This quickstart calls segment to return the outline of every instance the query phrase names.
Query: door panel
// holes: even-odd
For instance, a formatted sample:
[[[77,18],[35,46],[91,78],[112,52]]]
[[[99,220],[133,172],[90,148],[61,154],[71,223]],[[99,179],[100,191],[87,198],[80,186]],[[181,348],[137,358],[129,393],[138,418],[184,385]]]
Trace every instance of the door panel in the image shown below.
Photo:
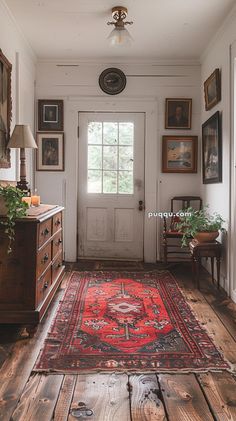
[[[78,234],[79,242],[78,250],[80,258],[129,259],[143,260],[143,211],[139,211],[139,201],[144,199],[144,113],[79,113],[80,136],[79,141],[79,203],[78,210],[79,230]]]

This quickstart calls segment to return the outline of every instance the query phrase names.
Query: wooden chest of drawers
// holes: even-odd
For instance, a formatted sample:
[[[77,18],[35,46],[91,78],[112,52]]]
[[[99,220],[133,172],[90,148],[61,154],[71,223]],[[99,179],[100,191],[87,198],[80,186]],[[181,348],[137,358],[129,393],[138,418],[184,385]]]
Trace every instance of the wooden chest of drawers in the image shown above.
[[[0,323],[20,323],[28,325],[36,325],[43,316],[51,301],[60,283],[64,273],[63,258],[62,215],[63,207],[56,206],[52,209],[37,216],[29,216],[18,220],[16,224],[16,236],[13,246],[13,250],[11,254],[7,254],[7,249],[8,239],[5,234],[2,225],[0,229]]]

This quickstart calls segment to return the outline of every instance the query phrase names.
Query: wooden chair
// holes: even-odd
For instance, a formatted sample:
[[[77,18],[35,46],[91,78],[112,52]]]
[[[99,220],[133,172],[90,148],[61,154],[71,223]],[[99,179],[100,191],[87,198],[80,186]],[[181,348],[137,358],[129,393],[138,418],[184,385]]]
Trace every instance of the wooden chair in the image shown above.
[[[164,263],[167,264],[168,262],[168,255],[177,255],[184,256],[189,255],[189,250],[181,247],[181,241],[183,234],[177,230],[176,225],[180,219],[176,214],[179,210],[185,210],[190,207],[192,207],[197,210],[200,210],[202,207],[202,199],[198,196],[176,196],[171,199],[171,214],[173,214],[170,218],[169,224],[166,217],[163,217],[164,226],[163,227],[163,245]]]

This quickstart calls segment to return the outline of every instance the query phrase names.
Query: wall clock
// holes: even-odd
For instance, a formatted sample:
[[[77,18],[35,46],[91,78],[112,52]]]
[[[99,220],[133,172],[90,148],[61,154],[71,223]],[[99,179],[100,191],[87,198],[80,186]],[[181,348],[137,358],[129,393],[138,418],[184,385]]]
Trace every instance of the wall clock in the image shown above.
[[[110,95],[115,95],[121,93],[124,89],[126,85],[126,77],[124,73],[119,69],[115,68],[110,68],[106,69],[100,74],[99,79],[99,84],[101,89],[106,93]]]

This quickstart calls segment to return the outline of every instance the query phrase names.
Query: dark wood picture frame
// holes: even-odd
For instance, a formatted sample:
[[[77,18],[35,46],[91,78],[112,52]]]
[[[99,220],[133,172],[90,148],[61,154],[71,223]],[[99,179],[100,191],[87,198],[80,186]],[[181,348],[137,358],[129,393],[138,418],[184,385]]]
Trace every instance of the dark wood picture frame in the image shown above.
[[[4,55],[0,48],[0,168],[8,168],[11,166],[10,159],[10,149],[6,147],[10,139],[10,130],[12,114],[11,84],[11,79],[12,65]]]
[[[64,131],[64,109],[63,100],[56,100],[46,99],[48,100],[38,99],[38,131]]]
[[[162,147],[162,173],[197,173],[197,160],[198,140],[198,136],[163,136]]]
[[[165,129],[191,129],[192,111],[192,98],[166,98],[165,107]]]
[[[222,181],[222,141],[221,124],[221,120],[219,111],[218,111],[210,117],[202,126],[202,157],[203,179],[203,184],[218,183]]]
[[[221,88],[220,71],[218,67],[208,78],[204,83],[204,87],[205,105],[205,109],[208,110],[212,109],[221,99]]]
[[[46,133],[41,132],[37,132],[36,140],[38,147],[36,154],[37,154],[36,164],[36,171],[64,171],[64,155],[65,151],[64,144],[64,133],[60,133],[56,132],[54,133],[50,132]]]

